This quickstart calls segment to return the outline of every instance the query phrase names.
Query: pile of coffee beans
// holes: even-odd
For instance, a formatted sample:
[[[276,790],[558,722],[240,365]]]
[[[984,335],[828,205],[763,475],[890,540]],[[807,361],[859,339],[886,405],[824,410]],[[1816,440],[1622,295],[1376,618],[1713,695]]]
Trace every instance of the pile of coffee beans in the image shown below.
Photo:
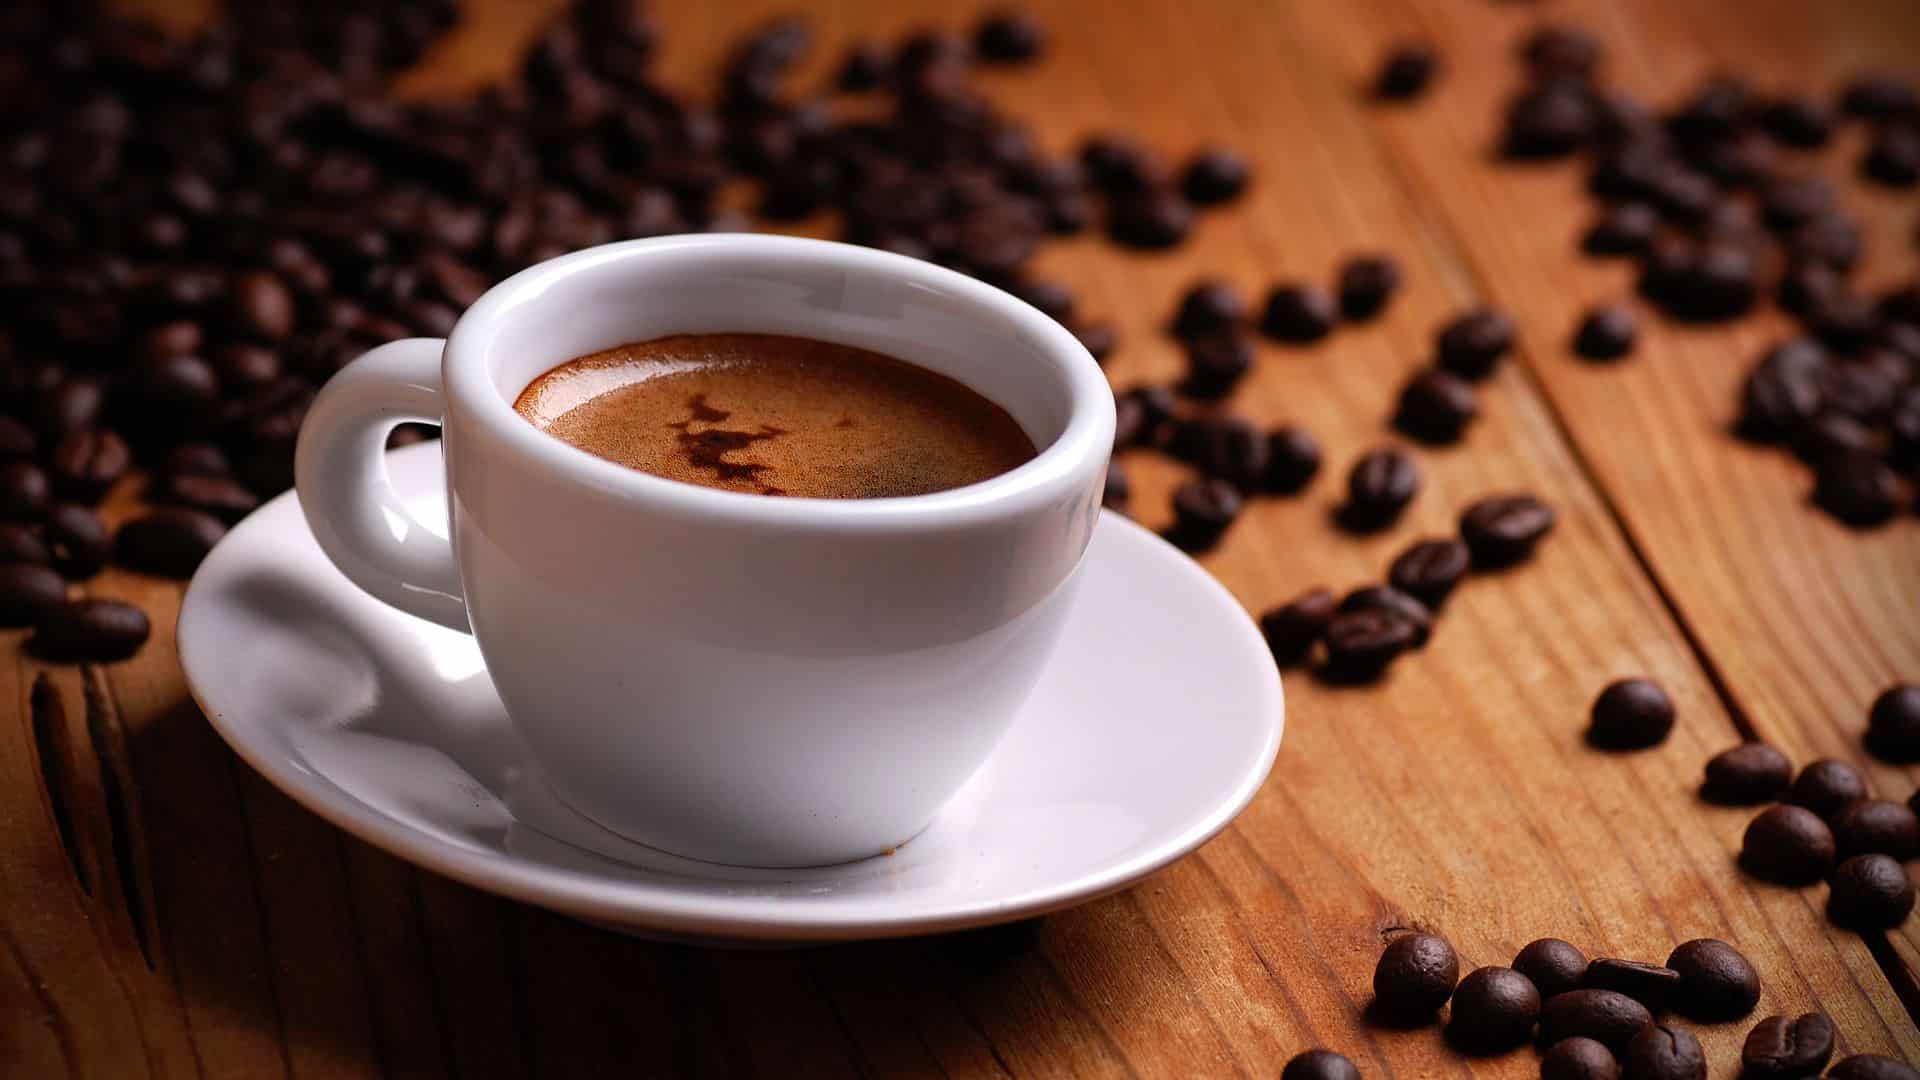
[[[1833,186],[1792,159],[1826,146],[1840,123],[1856,120],[1874,130],[1859,172],[1867,183],[1911,188],[1920,169],[1920,111],[1912,85],[1885,75],[1864,75],[1846,87],[1834,106],[1804,95],[1764,93],[1734,73],[1717,74],[1662,112],[1603,80],[1604,50],[1597,39],[1575,27],[1547,25],[1526,37],[1519,52],[1528,80],[1507,106],[1502,150],[1512,160],[1546,160],[1584,154],[1596,215],[1581,244],[1590,257],[1637,259],[1640,296],[1673,320],[1717,323],[1746,315],[1770,295],[1801,324],[1803,335],[1769,348],[1749,372],[1741,392],[1738,434],[1752,442],[1790,446],[1814,472],[1813,502],[1852,527],[1879,526],[1896,516],[1920,464],[1920,281],[1872,297],[1850,282],[1868,241],[1859,222],[1845,211]],[[1634,350],[1639,320],[1625,304],[1607,302],[1586,313],[1571,337],[1574,352],[1593,361],[1621,360]],[[1402,66],[1390,60],[1382,80]]]
[[[830,88],[790,88],[787,74],[812,46],[805,20],[776,18],[735,42],[712,103],[691,101],[654,83],[648,71],[661,34],[631,0],[583,0],[548,28],[510,79],[461,99],[403,105],[387,95],[389,77],[419,59],[457,20],[453,1],[237,4],[195,34],[179,38],[82,0],[62,5],[14,5],[0,19],[8,49],[0,76],[0,623],[37,627],[34,646],[50,659],[111,660],[131,654],[147,636],[144,616],[123,604],[68,599],[69,588],[109,562],[173,579],[189,575],[229,524],[290,484],[293,443],[317,386],[361,351],[395,337],[446,335],[458,313],[498,278],[568,250],[623,238],[746,227],[721,196],[744,187],[763,218],[782,222],[830,211],[845,239],[937,261],[1011,290],[1071,327],[1097,357],[1114,348],[1112,326],[1079,318],[1070,289],[1027,272],[1030,255],[1051,238],[1096,227],[1127,247],[1160,248],[1182,241],[1199,209],[1233,201],[1250,183],[1248,162],[1226,147],[1205,147],[1178,168],[1122,134],[1095,135],[1069,158],[1040,153],[1025,125],[994,110],[972,85],[975,66],[1026,63],[1045,52],[1045,29],[1017,11],[989,15],[966,36],[936,29],[850,46]],[[138,466],[150,477],[141,508],[115,532],[92,508]],[[1231,518],[1238,498],[1207,489],[1185,500],[1196,526]],[[1355,309],[1392,288],[1377,266],[1352,271]],[[396,432],[396,442],[416,441],[432,431],[415,425]],[[1210,371],[1232,367],[1232,350],[1209,361]]]
[[[1526,560],[1557,519],[1551,507],[1530,494],[1488,496],[1472,503],[1461,513],[1459,537],[1419,538],[1397,556],[1388,567],[1387,583],[1358,587],[1339,599],[1326,587],[1316,587],[1262,614],[1259,622],[1274,657],[1281,665],[1313,664],[1315,672],[1326,681],[1338,684],[1370,682],[1380,677],[1397,657],[1428,644],[1436,614],[1470,572],[1502,569]],[[1350,506],[1372,482],[1355,479]],[[1370,458],[1363,458],[1354,475],[1360,477]]]

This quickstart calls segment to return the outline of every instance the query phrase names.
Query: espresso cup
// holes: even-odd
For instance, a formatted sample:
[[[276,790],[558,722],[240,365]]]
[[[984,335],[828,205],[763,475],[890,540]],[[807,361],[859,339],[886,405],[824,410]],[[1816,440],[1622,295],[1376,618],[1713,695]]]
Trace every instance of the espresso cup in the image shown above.
[[[1113,395],[1090,354],[1056,321],[1002,291],[929,263],[852,245],[736,233],[612,243],[543,262],[493,287],[460,318],[448,339],[403,339],[374,349],[341,371],[319,394],[302,429],[296,458],[297,495],[320,547],[355,585],[400,611],[474,635],[492,682],[548,787],[575,810],[621,836],[692,859],[752,866],[816,866],[875,855],[911,839],[986,759],[1036,682],[1063,627],[1100,504],[1114,427]],[[535,428],[512,408],[523,387],[554,366],[590,352],[667,335],[715,332],[782,334],[875,350],[955,379],[1008,411],[1039,449],[1033,460],[976,485],[913,497],[833,500],[747,495],[663,479],[598,458]],[[441,424],[449,523],[431,531],[412,516],[389,481],[382,451],[393,426],[412,420]]]

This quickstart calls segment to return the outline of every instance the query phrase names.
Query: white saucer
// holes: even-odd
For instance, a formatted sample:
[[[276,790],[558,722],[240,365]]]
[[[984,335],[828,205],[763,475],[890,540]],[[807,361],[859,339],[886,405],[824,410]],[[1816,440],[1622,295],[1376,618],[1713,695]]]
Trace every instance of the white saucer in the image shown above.
[[[1250,618],[1223,588],[1176,549],[1123,518],[1107,514],[1094,535],[1076,608],[1049,670],[993,757],[926,831],[887,857],[800,871],[731,868],[683,859],[627,842],[568,810],[545,791],[504,715],[471,639],[390,609],[356,589],[320,554],[292,493],[275,499],[234,529],[203,564],[187,592],[177,633],[188,684],[215,727],[244,760],[308,809],[376,846],[469,885],[628,932],[707,941],[774,943],[911,935],[1008,921],[1070,906],[1120,889],[1199,846],[1241,811],[1267,775],[1281,737],[1284,704],[1276,668]],[[430,442],[388,456],[393,478],[422,521],[445,520],[439,444]]]

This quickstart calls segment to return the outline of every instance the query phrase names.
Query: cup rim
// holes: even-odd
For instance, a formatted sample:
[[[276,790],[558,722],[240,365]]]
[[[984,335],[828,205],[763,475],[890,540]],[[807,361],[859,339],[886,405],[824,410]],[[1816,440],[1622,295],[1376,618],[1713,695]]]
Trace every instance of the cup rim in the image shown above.
[[[864,526],[882,528],[924,523],[933,517],[953,524],[1031,509],[1074,496],[1085,486],[1090,464],[1110,453],[1114,427],[1113,395],[1102,371],[1079,340],[1056,320],[1007,292],[953,270],[904,255],[832,241],[749,233],[679,235],[614,242],[562,255],[527,268],[494,285],[462,314],[448,337],[440,366],[449,415],[458,412],[462,425],[473,424],[556,482],[578,484],[670,512],[781,526]],[[650,474],[592,455],[533,427],[498,391],[481,355],[495,323],[582,272],[612,263],[643,259],[694,258],[713,252],[754,255],[782,261],[814,260],[844,272],[900,279],[993,312],[1028,333],[1057,366],[1070,402],[1066,427],[1029,461],[985,481],[939,492],[873,499],[777,498],[701,486]],[[474,437],[469,433],[455,432],[456,441]]]

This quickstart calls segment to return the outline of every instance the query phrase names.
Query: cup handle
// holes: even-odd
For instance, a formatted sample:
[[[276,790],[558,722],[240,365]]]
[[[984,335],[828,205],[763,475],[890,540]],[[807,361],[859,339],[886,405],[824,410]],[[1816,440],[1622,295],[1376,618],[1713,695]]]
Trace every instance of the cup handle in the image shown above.
[[[340,370],[316,397],[299,434],[295,465],[297,497],[310,527],[323,552],[356,586],[392,607],[452,629],[470,633],[463,593],[450,541],[427,530],[407,509],[392,484],[384,457],[388,434],[402,422],[441,423],[443,414],[440,366],[445,340],[416,337],[376,347]]]

